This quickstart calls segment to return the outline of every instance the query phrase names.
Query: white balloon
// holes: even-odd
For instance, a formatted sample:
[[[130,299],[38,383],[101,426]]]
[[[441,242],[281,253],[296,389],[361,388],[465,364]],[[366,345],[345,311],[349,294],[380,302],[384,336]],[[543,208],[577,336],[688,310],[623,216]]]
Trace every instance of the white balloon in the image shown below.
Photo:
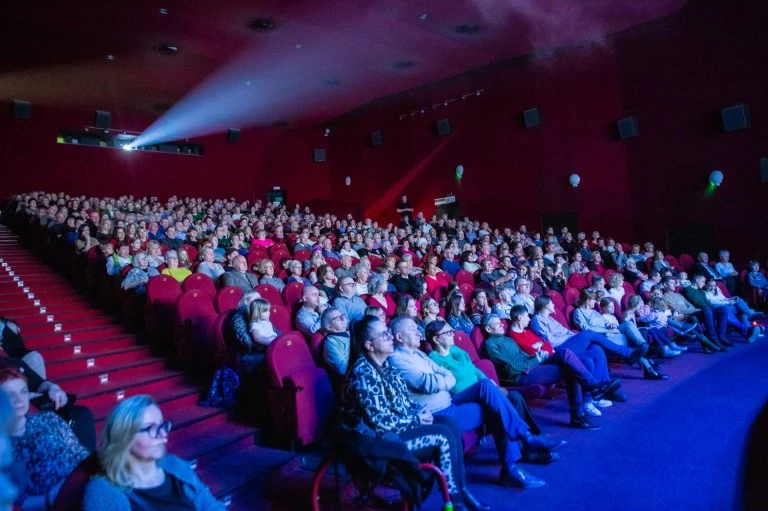
[[[348,187],[351,183],[351,178],[352,177],[348,176],[345,179],[345,183]]]
[[[709,177],[709,181],[715,186],[719,186],[722,184],[724,176],[722,171],[718,170],[714,170],[710,173]]]
[[[579,175],[574,173],[569,176],[569,182],[574,188],[579,186],[581,180]]]

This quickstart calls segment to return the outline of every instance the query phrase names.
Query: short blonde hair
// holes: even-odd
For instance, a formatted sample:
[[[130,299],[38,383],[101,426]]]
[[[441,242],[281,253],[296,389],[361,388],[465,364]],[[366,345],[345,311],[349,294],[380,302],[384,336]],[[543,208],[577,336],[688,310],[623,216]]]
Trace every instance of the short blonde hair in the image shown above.
[[[132,487],[132,480],[129,471],[129,450],[135,436],[143,426],[142,421],[144,413],[149,406],[157,406],[154,398],[148,395],[138,395],[126,399],[118,404],[107,417],[102,430],[97,453],[107,479],[115,485],[123,487]]]

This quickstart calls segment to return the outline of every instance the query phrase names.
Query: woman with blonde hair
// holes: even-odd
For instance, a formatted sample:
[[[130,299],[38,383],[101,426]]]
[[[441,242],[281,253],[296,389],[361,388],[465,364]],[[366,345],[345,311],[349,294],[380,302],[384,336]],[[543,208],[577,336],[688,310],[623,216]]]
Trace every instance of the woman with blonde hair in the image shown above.
[[[124,400],[115,407],[107,418],[101,433],[98,454],[104,473],[94,478],[86,485],[82,510],[87,511],[95,510],[128,511],[135,509],[164,509],[225,510],[225,506],[214,498],[209,489],[201,482],[188,462],[166,452],[166,446],[172,423],[164,419],[161,411],[152,397],[147,395],[138,395]]]

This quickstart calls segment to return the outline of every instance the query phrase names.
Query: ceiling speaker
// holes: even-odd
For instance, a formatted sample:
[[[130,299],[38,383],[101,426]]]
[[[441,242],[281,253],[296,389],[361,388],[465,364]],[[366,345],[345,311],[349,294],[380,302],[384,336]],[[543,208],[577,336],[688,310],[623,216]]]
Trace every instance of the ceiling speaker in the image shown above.
[[[637,119],[635,116],[630,116],[619,120],[617,123],[618,132],[620,140],[625,140],[631,138],[639,136],[639,127]]]
[[[750,124],[750,116],[748,108],[745,104],[738,104],[733,106],[724,108],[721,112],[724,130],[726,132],[736,131],[748,128]]]
[[[110,112],[96,110],[94,120],[94,126],[104,130],[108,130],[110,126],[111,116]]]
[[[449,119],[445,118],[447,119],[442,119],[437,121],[436,126],[436,132],[438,136],[448,136],[451,132],[451,127]]]
[[[31,118],[31,102],[27,101],[17,100],[13,100],[12,105],[12,115],[13,119],[22,120],[27,120]]]
[[[317,148],[313,150],[313,156],[314,162],[318,163],[327,161],[326,160],[326,158],[325,149],[319,148]]]
[[[529,128],[536,127],[540,125],[540,116],[538,108],[534,108],[525,110],[523,114],[525,128]]]
[[[236,143],[239,139],[241,134],[241,130],[239,129],[229,129],[227,133],[227,142],[232,144]]]

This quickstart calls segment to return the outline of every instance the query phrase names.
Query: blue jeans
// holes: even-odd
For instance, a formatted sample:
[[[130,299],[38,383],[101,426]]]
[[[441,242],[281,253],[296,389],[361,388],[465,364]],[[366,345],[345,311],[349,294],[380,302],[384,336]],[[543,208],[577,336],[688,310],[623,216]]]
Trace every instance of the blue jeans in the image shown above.
[[[522,455],[517,440],[529,432],[529,427],[520,417],[508,399],[504,396],[496,385],[490,379],[483,379],[461,392],[453,396],[451,406],[434,414],[438,416],[448,416],[454,419],[461,431],[474,430],[485,423],[494,438],[498,454],[504,468],[510,468]]]
[[[612,342],[604,335],[593,331],[585,330],[574,335],[557,348],[565,348],[577,353],[581,353],[585,351],[589,345],[598,345],[606,352],[627,358],[633,350],[626,346],[622,346]]]
[[[560,346],[553,355],[541,364],[530,369],[519,377],[516,384],[521,385],[544,384],[555,384],[565,379],[570,411],[572,416],[578,416],[582,414],[582,407],[585,397],[582,386],[592,386],[601,381],[591,372],[595,370],[594,355],[586,356],[582,359],[569,349],[565,349]],[[603,355],[604,370],[603,378],[607,377],[607,366]]]

